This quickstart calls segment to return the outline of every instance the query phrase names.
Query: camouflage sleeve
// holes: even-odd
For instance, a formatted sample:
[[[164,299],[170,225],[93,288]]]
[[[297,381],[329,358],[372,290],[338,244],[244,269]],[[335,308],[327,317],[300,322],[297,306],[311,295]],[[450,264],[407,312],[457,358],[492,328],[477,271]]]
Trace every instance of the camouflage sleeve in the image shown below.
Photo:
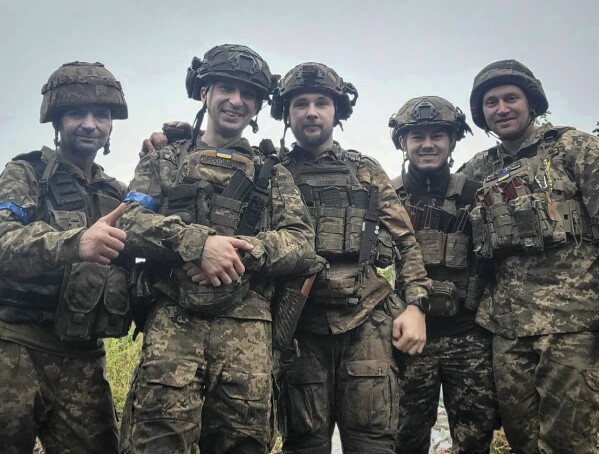
[[[468,178],[478,181],[483,181],[486,176],[492,173],[492,169],[488,168],[488,166],[485,159],[488,152],[487,151],[483,151],[478,153],[471,159],[460,167],[455,173],[463,173]]]
[[[583,202],[591,219],[593,226],[599,226],[599,137],[573,130],[565,132],[561,139],[564,143],[566,152],[566,171],[571,170],[572,166],[568,164],[568,161],[573,162],[573,173],[576,183],[582,194]]]
[[[167,147],[158,153],[152,151],[142,158],[136,167],[133,179],[129,186],[129,192],[125,199],[128,208],[118,223],[118,227],[126,232],[126,248],[130,254],[139,257],[167,260],[174,260],[193,261],[201,258],[205,241],[209,235],[216,233],[212,228],[195,224],[187,225],[177,216],[165,216],[156,212],[162,200],[163,195],[174,181],[177,168],[177,160],[172,147]]]
[[[397,283],[401,286],[399,290],[407,302],[427,296],[431,290],[431,281],[427,276],[419,246],[416,241],[413,228],[408,215],[401,203],[393,187],[389,178],[378,162],[368,157],[362,161],[365,165],[360,168],[358,172],[359,179],[379,188],[379,217],[381,222],[389,231],[401,255],[401,262],[397,270]]]
[[[268,275],[283,275],[303,271],[296,268],[305,254],[314,250],[314,232],[309,214],[302,200],[298,189],[289,171],[281,165],[274,166],[275,175],[271,180],[271,193],[269,210],[272,222],[271,230],[260,232],[254,237],[240,236],[245,240],[251,243],[254,247],[245,259],[244,264],[248,270],[255,271],[259,270]]]
[[[0,275],[7,278],[30,278],[79,260],[79,238],[84,229],[78,228],[65,231],[58,231],[45,222],[33,221],[38,207],[38,182],[34,172],[30,165],[23,161],[10,161],[0,176]]]

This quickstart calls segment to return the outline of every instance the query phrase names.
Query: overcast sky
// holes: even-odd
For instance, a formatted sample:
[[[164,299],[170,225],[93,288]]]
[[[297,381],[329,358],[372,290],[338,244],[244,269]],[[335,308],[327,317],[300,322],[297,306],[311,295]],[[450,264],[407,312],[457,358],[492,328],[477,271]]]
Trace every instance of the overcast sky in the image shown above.
[[[344,148],[354,148],[379,160],[392,178],[400,173],[402,158],[391,142],[387,123],[390,115],[411,97],[429,94],[445,97],[464,110],[475,133],[459,143],[454,156],[458,165],[495,142],[471,123],[468,102],[473,78],[482,67],[495,60],[515,58],[527,65],[542,82],[550,103],[550,120],[557,125],[569,125],[590,133],[599,119],[599,66],[597,49],[599,41],[599,0],[408,1],[299,0],[288,2],[274,1],[102,0],[91,2],[26,0],[0,0],[0,62],[0,97],[2,109],[0,113],[0,167],[17,154],[52,145],[53,132],[51,124],[39,124],[40,91],[50,74],[66,61],[100,61],[122,82],[129,108],[129,120],[114,122],[111,155],[96,159],[110,174],[128,182],[132,175],[142,139],[169,119],[192,121],[201,104],[187,98],[184,86],[186,71],[194,55],[200,57],[214,45],[229,43],[246,44],[263,56],[275,73],[284,74],[296,64],[306,61],[325,62],[359,90],[359,98],[352,117],[344,123],[345,132],[335,129],[335,137]],[[256,145],[264,136],[279,142],[283,125],[270,118],[268,107],[259,116],[260,133],[253,135],[248,127],[246,137]]]

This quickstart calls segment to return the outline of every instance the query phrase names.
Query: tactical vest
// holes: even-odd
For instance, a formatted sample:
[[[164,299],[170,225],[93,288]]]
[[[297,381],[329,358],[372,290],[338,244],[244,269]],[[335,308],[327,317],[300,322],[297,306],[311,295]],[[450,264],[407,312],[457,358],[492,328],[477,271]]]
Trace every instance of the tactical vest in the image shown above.
[[[17,281],[0,278],[0,319],[13,323],[39,324],[45,326],[54,325],[55,334],[63,341],[84,341],[105,337],[120,337],[128,333],[131,322],[130,304],[127,286],[132,261],[121,254],[118,260],[109,266],[84,262],[70,264],[66,268],[46,273],[31,279]],[[122,197],[120,188],[106,181],[92,187],[83,185],[69,173],[63,164],[58,162],[54,153],[47,164],[42,161],[40,150],[13,158],[28,162],[34,170],[39,183],[39,203],[33,221],[42,221],[61,231],[82,227],[88,227],[117,207]]]
[[[273,168],[279,159],[273,154],[262,161],[258,156],[249,157],[242,153],[232,150],[198,149],[189,151],[181,146],[178,167],[175,183],[167,192],[158,211],[163,214],[180,216],[183,222],[199,224],[211,227],[221,235],[229,236],[238,235],[255,236],[260,230],[268,228],[267,210],[265,210],[270,196],[270,179],[273,174]],[[177,266],[172,267],[168,293],[185,309],[201,315],[213,316],[222,314],[235,305],[240,304],[250,287],[249,274],[245,274],[239,282],[217,287],[195,283]]]
[[[468,309],[473,310],[477,308],[481,286],[476,267],[469,256],[470,247],[470,224],[467,207],[457,210],[456,201],[462,196],[467,177],[462,174],[452,174],[444,197],[440,200],[441,204],[427,205],[419,203],[414,206],[400,176],[394,181],[397,192],[411,219],[427,272],[433,283],[433,291],[429,299],[431,306],[430,315],[448,317],[456,314],[462,304]]]
[[[315,163],[306,161],[299,162],[293,159],[289,154],[284,157],[282,162],[292,174],[311,216],[315,230],[315,249],[317,254],[327,259],[328,263],[324,271],[319,273],[312,288],[311,295],[331,305],[348,306],[356,306],[380,285],[373,280],[369,283],[364,277],[367,266],[387,267],[394,263],[394,248],[390,233],[385,229],[379,229],[378,206],[378,188],[372,187],[368,189],[358,180],[357,171],[362,155],[355,150],[345,150],[341,159]],[[375,271],[368,275],[377,275]]]
[[[515,253],[537,254],[548,248],[557,247],[569,241],[581,242],[594,240],[589,216],[583,203],[581,193],[564,168],[564,152],[555,147],[559,138],[565,131],[573,128],[555,128],[546,132],[534,156],[519,159],[508,166],[486,177],[481,188],[476,195],[477,203],[471,214],[474,246],[476,253],[486,258],[497,257]]]

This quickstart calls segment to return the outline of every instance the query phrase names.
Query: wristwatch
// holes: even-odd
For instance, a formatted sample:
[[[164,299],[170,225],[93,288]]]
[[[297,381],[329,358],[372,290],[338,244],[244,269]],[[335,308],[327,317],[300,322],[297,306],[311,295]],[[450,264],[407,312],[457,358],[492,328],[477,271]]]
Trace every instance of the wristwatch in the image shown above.
[[[428,314],[430,310],[430,304],[427,298],[418,298],[407,303],[408,306],[411,305],[418,307],[423,314]]]

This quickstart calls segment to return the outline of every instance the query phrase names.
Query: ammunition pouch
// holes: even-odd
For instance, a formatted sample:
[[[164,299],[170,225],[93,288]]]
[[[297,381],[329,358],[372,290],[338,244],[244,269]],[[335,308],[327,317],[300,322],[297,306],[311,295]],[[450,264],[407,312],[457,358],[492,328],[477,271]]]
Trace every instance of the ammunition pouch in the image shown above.
[[[250,288],[250,279],[248,275],[243,275],[239,281],[230,284],[217,287],[210,285],[200,285],[192,281],[185,273],[182,269],[173,268],[173,273],[176,279],[176,283],[178,288],[178,296],[177,301],[180,306],[191,313],[206,316],[216,316],[223,315],[231,308],[242,303]]]
[[[216,229],[220,234],[230,236],[234,235],[240,221],[241,215],[246,205],[244,202],[221,196],[215,195],[212,199],[212,203],[209,216],[210,223],[209,225]]]
[[[56,334],[62,341],[88,341],[96,338],[121,337],[128,333],[131,323],[131,308],[130,299],[127,287],[129,272],[119,267],[103,265],[93,263],[82,262],[71,265],[66,271],[56,312],[54,325]]]
[[[374,260],[374,266],[381,268],[385,268],[390,266],[394,264],[395,260],[395,254],[394,243],[392,239],[391,235],[388,230],[383,228],[379,230],[378,238],[377,239],[376,250]]]
[[[430,307],[429,314],[438,317],[450,317],[457,314],[460,306],[457,294],[458,292],[456,286],[453,282],[445,281],[439,281],[433,280],[432,292],[429,298]]]
[[[476,207],[471,214],[471,222],[473,226],[473,238],[476,252],[487,250],[490,245],[495,255],[500,255],[509,251],[523,251],[527,253],[536,253],[548,248],[555,247],[566,243],[568,235],[576,241],[593,240],[591,225],[582,201],[570,200],[554,202],[548,193],[536,193],[518,197],[508,202],[497,202],[489,208],[481,207]],[[486,226],[480,213],[487,211],[487,222]]]
[[[416,239],[420,247],[424,265],[443,265],[453,269],[464,269],[467,265],[469,246],[469,237],[462,233],[445,233],[438,230],[426,229],[415,232]]]
[[[484,288],[482,284],[482,281],[479,275],[471,276],[468,279],[466,295],[464,302],[464,307],[469,310],[473,311],[477,311]]]
[[[325,206],[319,206],[315,208],[316,233],[315,240],[315,249],[319,255],[340,255],[344,253],[345,225],[345,216],[346,208],[341,208]]]
[[[366,209],[351,206],[346,208],[345,217],[345,233],[344,237],[345,241],[344,250],[345,254],[357,254],[360,252],[362,237],[362,227],[368,210]]]

